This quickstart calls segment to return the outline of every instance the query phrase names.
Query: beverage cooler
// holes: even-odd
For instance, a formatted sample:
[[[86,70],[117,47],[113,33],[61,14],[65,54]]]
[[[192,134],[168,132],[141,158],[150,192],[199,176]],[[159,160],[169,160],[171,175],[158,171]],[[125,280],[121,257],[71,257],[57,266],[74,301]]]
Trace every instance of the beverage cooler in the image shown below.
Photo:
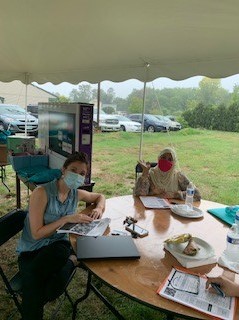
[[[49,155],[49,167],[54,169],[57,168],[61,168],[64,162],[69,155],[76,151],[81,151],[87,153],[89,160],[89,169],[85,183],[90,185],[91,181],[92,144],[93,124],[93,104],[81,103],[39,103],[38,110],[39,130],[38,135],[40,146],[43,152]]]

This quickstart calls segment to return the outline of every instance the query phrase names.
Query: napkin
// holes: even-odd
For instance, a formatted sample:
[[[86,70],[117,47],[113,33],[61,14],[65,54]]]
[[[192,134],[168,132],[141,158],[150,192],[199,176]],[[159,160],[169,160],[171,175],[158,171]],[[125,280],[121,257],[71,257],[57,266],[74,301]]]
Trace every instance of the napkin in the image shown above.
[[[239,263],[237,262],[229,261],[226,256],[225,251],[224,251],[221,256],[220,256],[218,260],[218,264],[229,269],[229,270],[233,271],[237,273],[239,273]]]
[[[193,259],[187,258],[186,254],[185,257],[179,256],[175,251],[170,249],[165,242],[164,247],[164,248],[172,254],[183,267],[188,268],[192,268],[200,266],[212,264],[217,262],[217,258],[215,255],[211,257],[204,259],[199,260],[197,259]]]

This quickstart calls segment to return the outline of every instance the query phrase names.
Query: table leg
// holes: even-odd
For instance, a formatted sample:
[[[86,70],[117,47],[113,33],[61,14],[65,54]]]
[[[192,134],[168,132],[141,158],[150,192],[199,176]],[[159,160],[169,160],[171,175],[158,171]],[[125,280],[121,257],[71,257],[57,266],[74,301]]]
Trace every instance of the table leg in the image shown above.
[[[77,306],[80,302],[84,300],[88,297],[91,290],[98,296],[101,300],[109,309],[116,317],[117,319],[121,320],[125,320],[125,319],[114,307],[99,290],[91,283],[92,275],[88,270],[88,277],[86,290],[83,296],[76,300],[73,307],[72,320],[75,320],[77,311]]]

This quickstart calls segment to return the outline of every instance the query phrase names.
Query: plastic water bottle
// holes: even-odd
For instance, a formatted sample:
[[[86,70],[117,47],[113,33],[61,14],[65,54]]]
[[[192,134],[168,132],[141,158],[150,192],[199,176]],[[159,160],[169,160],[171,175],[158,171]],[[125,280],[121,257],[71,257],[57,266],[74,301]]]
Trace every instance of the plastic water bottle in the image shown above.
[[[194,186],[192,182],[190,182],[187,187],[186,192],[185,206],[186,205],[187,205],[189,210],[192,210],[193,208],[193,201],[195,189]]]
[[[234,223],[230,229],[229,230],[227,236],[227,246],[225,252],[225,254],[228,260],[234,262],[238,262],[239,264],[239,234],[237,228],[237,224]]]

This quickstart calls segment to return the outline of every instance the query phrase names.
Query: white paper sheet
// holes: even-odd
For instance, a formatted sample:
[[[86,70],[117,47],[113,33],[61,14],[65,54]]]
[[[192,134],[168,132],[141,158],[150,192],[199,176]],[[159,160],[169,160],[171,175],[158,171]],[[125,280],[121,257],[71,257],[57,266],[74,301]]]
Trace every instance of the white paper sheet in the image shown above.
[[[200,275],[192,274],[183,271],[179,269],[173,268],[162,287],[158,289],[157,293],[161,296],[174,301],[190,307],[212,316],[227,320],[233,320],[235,309],[235,301],[236,301],[234,297],[223,297],[215,293],[212,293],[207,290],[205,285],[207,280],[206,277]]]

